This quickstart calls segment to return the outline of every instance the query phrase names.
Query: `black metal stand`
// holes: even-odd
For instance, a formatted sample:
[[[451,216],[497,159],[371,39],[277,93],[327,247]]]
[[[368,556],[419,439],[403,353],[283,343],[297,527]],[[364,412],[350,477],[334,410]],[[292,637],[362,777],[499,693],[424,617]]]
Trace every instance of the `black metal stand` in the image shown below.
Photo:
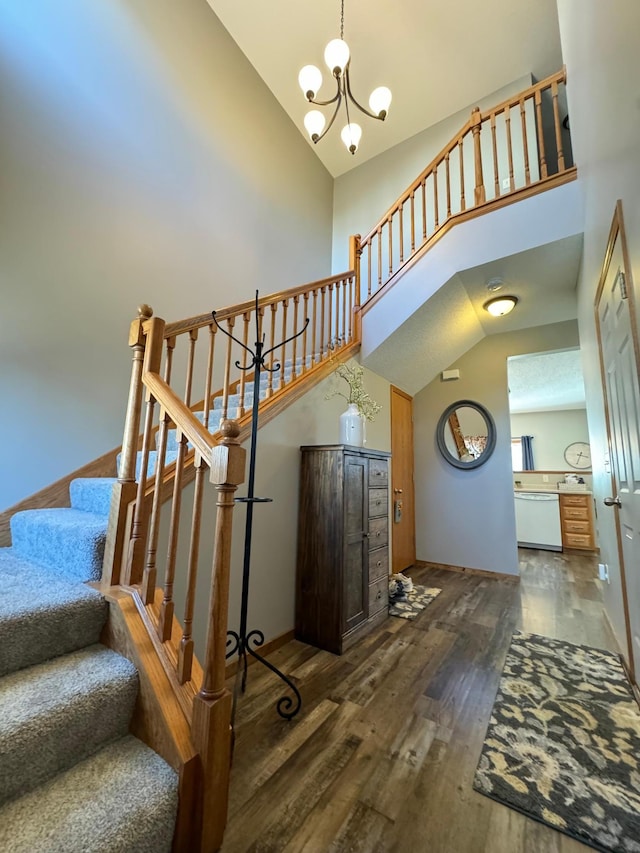
[[[253,507],[255,503],[272,502],[271,498],[254,497],[259,398],[260,392],[260,375],[262,370],[274,372],[281,369],[280,362],[269,369],[265,364],[265,357],[303,334],[309,323],[308,317],[303,327],[299,332],[264,352],[264,336],[261,331],[258,304],[258,291],[256,291],[256,339],[254,352],[222,327],[216,319],[216,312],[212,311],[213,320],[220,331],[233,340],[251,356],[251,362],[243,368],[237,360],[234,365],[241,370],[255,369],[253,388],[252,423],[248,488],[247,496],[234,499],[247,505],[244,550],[240,624],[238,632],[228,631],[226,659],[238,654],[238,666],[233,695],[231,723],[233,729],[239,691],[245,693],[247,680],[248,654],[264,665],[288,685],[296,697],[282,696],[278,701],[276,707],[279,715],[289,721],[299,712],[302,702],[300,694],[295,684],[276,667],[256,651],[264,642],[264,632],[255,629],[247,632],[248,599],[250,578]]]

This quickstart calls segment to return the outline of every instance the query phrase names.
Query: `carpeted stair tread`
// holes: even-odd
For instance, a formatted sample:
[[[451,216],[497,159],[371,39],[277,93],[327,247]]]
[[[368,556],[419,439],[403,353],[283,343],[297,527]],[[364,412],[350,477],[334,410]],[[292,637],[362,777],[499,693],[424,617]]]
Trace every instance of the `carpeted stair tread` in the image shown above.
[[[117,478],[79,478],[72,481],[70,487],[71,506],[76,509],[106,516],[109,516],[112,491]]]
[[[29,791],[97,751],[105,744],[126,735],[138,689],[138,677],[135,667],[127,659],[100,645],[95,645],[7,675],[0,682],[0,804]]]
[[[63,576],[80,581],[99,580],[101,573],[108,519],[102,515],[70,508],[29,510],[17,513],[11,519],[13,550],[16,555],[54,569]]]
[[[105,747],[97,753],[29,793],[8,803],[0,809],[0,849],[17,853],[110,853],[170,853],[177,806],[177,774],[155,753],[135,738],[127,736]]]
[[[156,466],[158,455],[157,450],[150,450],[148,455],[147,474],[147,478],[153,476],[156,471]],[[177,459],[177,448],[167,448],[165,455],[165,467]],[[142,451],[137,452],[135,479],[139,481],[142,468]],[[117,465],[119,469],[121,454],[117,454]]]
[[[108,612],[108,605],[96,591],[78,582],[72,582],[49,569],[35,564],[17,556],[12,548],[1,548],[0,554],[0,676],[97,642]]]

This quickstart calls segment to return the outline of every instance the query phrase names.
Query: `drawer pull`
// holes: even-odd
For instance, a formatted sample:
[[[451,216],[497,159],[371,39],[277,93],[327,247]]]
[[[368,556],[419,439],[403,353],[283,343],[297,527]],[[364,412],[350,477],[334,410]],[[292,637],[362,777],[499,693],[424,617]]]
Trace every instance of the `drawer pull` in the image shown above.
[[[381,505],[382,501],[381,500],[377,500],[376,503],[377,506]]]
[[[376,567],[381,567],[382,563],[382,561],[380,560],[378,560],[376,565],[378,566]]]
[[[376,596],[376,600],[380,600],[382,596],[382,592],[383,591],[379,590]]]
[[[376,533],[376,537],[380,537],[381,533],[381,531],[377,531]]]

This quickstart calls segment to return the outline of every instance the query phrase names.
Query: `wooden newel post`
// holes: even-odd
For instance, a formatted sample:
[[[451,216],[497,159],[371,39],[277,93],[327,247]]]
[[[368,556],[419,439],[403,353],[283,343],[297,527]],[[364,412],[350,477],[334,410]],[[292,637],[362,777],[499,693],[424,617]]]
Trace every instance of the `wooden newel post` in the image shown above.
[[[361,306],[361,289],[360,262],[362,250],[361,247],[361,234],[350,235],[349,242],[349,268],[355,271],[355,290],[354,305]]]
[[[220,847],[227,819],[228,795],[231,752],[231,716],[232,696],[225,686],[225,675],[232,524],[235,491],[245,478],[245,451],[238,442],[239,429],[236,421],[224,421],[221,430],[223,437],[221,444],[212,449],[210,480],[215,486],[217,494],[217,508],[212,573],[212,586],[202,687],[194,700],[192,722],[192,740],[201,758],[203,774],[202,825],[201,853],[212,853]]]
[[[473,136],[474,148],[475,176],[475,188],[474,197],[475,205],[483,204],[486,200],[486,196],[484,184],[480,135],[482,122],[480,109],[476,107],[472,110],[471,119],[471,127]]]
[[[142,377],[146,338],[143,324],[153,316],[153,309],[144,303],[138,307],[138,317],[131,323],[128,342],[132,352],[132,366],[129,392],[118,476],[118,480],[113,489],[102,574],[102,582],[111,585],[120,583],[120,572],[126,533],[127,507],[136,495],[135,473],[140,424],[142,393]]]

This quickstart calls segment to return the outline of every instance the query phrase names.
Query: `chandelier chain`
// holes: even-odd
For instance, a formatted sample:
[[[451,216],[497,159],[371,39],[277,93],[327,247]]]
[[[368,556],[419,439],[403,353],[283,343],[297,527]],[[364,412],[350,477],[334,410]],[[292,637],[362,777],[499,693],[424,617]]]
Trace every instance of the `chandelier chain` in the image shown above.
[[[342,0],[341,5],[341,17],[340,38],[342,40],[344,40],[344,0]]]

